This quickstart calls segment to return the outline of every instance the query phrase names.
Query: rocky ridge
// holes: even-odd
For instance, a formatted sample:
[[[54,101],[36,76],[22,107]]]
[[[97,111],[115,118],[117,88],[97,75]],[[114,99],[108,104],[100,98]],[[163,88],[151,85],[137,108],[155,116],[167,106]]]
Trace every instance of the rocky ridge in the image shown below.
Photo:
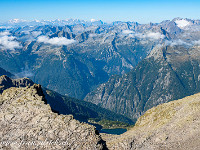
[[[127,150],[131,149],[140,150],[162,150],[160,149],[171,150],[175,149],[178,150],[194,150],[200,149],[200,118],[200,93],[190,96],[174,101],[167,103],[162,104],[147,111],[144,115],[139,118],[134,127],[125,133],[117,136],[107,135],[104,134],[103,137],[107,142],[108,148],[111,150],[116,150],[120,149],[122,150],[126,149]]]
[[[2,91],[11,87],[24,87],[31,86],[35,83],[33,81],[28,78],[12,79],[5,75],[1,75],[3,76],[0,76],[0,93],[4,92]]]
[[[0,123],[1,129],[0,134],[1,136],[0,149],[14,149],[12,150],[21,149],[84,149],[106,149],[105,143],[102,140],[100,136],[93,126],[80,122],[74,119],[72,115],[59,115],[53,112],[48,104],[46,104],[45,99],[43,95],[42,90],[40,85],[34,84],[33,86],[21,87],[12,87],[3,91],[3,92],[0,96]]]

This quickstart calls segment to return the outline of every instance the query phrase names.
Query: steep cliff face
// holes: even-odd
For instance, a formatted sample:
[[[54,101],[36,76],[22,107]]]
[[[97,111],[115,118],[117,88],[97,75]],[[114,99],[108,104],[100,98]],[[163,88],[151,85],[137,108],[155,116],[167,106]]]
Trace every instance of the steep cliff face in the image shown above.
[[[129,118],[111,111],[109,110],[96,105],[90,102],[85,102],[87,101],[80,100],[66,96],[63,96],[53,91],[43,88],[43,91],[48,104],[52,107],[51,108],[61,114],[72,114],[76,120],[87,122],[89,120],[97,120],[95,121],[106,120],[119,121],[130,124],[134,124],[134,122]]]
[[[194,95],[186,97],[182,99],[159,105],[147,111],[144,115],[139,118],[134,127],[125,133],[121,135],[117,136],[110,136],[104,135],[103,137],[107,142],[107,144],[110,150],[116,150],[120,149],[122,150],[126,149],[126,150],[130,149],[141,150],[156,150],[163,149],[189,150],[200,149],[200,93]]]
[[[1,135],[0,142],[0,149],[14,149],[12,150],[21,149],[80,149],[106,149],[105,143],[102,140],[93,126],[80,122],[74,119],[72,115],[59,115],[56,113],[52,112],[50,106],[47,104],[45,104],[45,99],[40,85],[34,84],[33,86],[21,87],[12,87],[3,91],[3,92],[0,96],[0,124],[1,128],[0,135]]]
[[[159,104],[170,101],[175,99],[179,99],[184,97],[190,95],[200,92],[200,59],[199,46],[189,46],[185,47],[180,45],[178,46],[163,46],[165,45],[154,48],[149,56],[139,63],[135,69],[121,77],[119,76],[114,76],[110,78],[108,82],[105,83],[100,86],[94,91],[90,93],[86,96],[85,100],[93,103],[116,112],[127,116],[133,119],[137,118],[141,115],[147,110]]]

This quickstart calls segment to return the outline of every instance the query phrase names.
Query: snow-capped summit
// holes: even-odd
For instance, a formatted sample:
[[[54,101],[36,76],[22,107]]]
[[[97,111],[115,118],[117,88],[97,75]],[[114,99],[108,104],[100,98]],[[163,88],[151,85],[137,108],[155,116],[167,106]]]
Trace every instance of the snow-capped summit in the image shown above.
[[[28,21],[21,19],[19,19],[15,18],[17,19],[12,19],[7,22],[12,23],[17,23],[26,22]]]
[[[187,26],[192,25],[192,22],[191,22],[186,19],[179,19],[175,20],[175,22],[179,28],[183,28]]]
[[[91,19],[91,22],[95,22],[96,20],[95,19]]]

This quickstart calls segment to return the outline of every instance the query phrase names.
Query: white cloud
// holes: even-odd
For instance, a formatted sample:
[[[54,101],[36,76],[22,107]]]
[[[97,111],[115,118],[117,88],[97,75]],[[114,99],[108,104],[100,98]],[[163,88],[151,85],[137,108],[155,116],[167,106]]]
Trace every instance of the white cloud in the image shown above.
[[[3,36],[11,35],[10,34],[10,33],[6,31],[4,32],[0,32],[0,37]]]
[[[180,40],[170,41],[165,41],[165,45],[175,46],[178,45],[183,45],[192,46],[192,44],[185,42],[179,39]]]
[[[144,44],[148,44],[148,41],[146,40],[140,40],[140,43],[144,45]]]
[[[196,45],[200,45],[200,40],[196,41],[194,41],[193,44]]]
[[[16,37],[12,36],[8,36],[11,34],[8,32],[0,32],[0,48],[12,50],[15,50],[17,48],[22,48],[22,47],[18,41],[15,41]]]
[[[42,36],[38,37],[37,41],[40,42],[47,43],[45,44],[60,45],[68,45],[76,42],[76,40],[72,39],[68,39],[64,37],[58,37],[50,38],[45,36]]]
[[[98,35],[96,34],[89,34],[89,37],[93,38],[91,37],[96,37]]]
[[[162,39],[166,36],[158,32],[149,32],[149,34],[148,32],[146,36],[149,38],[158,39],[156,40],[161,39]]]
[[[24,31],[20,32],[23,33],[27,35],[31,34],[30,33],[30,31]]]
[[[133,31],[129,30],[123,30],[122,33],[125,34],[130,34],[135,33]]]
[[[131,38],[134,38],[137,37],[133,34],[132,34],[127,35]]]
[[[140,33],[135,34],[136,37],[143,38],[147,38],[155,40],[157,40],[165,38],[165,35],[162,34],[158,32],[148,32],[144,34]]]
[[[32,35],[35,37],[39,36],[42,32],[40,31],[34,31],[33,30]]]
[[[183,28],[189,25],[190,25],[192,24],[188,21],[183,19],[181,20],[176,20],[175,22],[179,28]]]
[[[7,29],[14,28],[12,26],[0,26],[0,29]]]

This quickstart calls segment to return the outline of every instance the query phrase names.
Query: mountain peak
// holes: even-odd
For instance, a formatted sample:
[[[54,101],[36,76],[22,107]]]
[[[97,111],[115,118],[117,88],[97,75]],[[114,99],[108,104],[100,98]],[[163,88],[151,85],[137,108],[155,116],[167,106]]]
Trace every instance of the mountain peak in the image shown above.
[[[45,99],[41,91],[42,90],[40,85],[34,84],[33,86],[24,88],[20,87],[14,87],[4,90],[2,94],[0,94],[0,113],[1,117],[0,126],[2,127],[1,142],[1,146],[8,149],[44,149],[44,147],[48,149],[100,149],[106,149],[105,143],[96,131],[94,127],[85,123],[81,123],[74,119],[72,115],[59,115],[56,113],[52,112],[50,106],[45,104]],[[8,144],[4,145],[3,141],[14,141],[18,144]],[[49,142],[53,142],[53,144],[49,144]],[[19,144],[24,143],[28,143],[30,144]],[[34,142],[34,145],[29,142]]]
[[[96,20],[95,19],[91,19],[91,22],[95,22]]]
[[[34,83],[31,79],[27,78],[13,79],[12,79],[5,75],[2,75],[0,78],[0,93],[4,92],[2,91],[11,87],[23,87],[30,86],[34,85]]]

